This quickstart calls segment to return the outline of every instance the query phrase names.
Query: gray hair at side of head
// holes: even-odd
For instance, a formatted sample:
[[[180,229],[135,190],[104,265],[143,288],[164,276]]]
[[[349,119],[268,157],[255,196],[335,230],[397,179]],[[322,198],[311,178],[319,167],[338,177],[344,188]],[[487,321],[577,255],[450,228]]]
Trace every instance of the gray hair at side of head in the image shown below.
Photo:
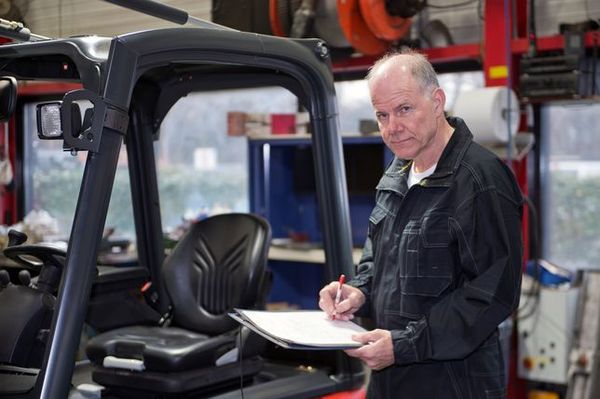
[[[436,72],[426,56],[414,50],[407,47],[404,47],[399,50],[392,51],[387,53],[375,62],[368,72],[366,78],[367,82],[370,82],[376,75],[379,68],[388,62],[393,62],[394,59],[400,56],[409,56],[408,63],[412,76],[416,79],[423,91],[429,88],[438,88],[439,84]]]

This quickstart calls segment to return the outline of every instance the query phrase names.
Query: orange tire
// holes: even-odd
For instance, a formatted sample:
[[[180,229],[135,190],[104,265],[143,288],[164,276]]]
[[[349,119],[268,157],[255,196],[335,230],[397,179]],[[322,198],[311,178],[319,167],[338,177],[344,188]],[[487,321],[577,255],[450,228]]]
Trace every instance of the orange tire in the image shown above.
[[[388,42],[382,40],[374,35],[367,25],[360,12],[359,0],[337,0],[338,14],[340,25],[348,42],[358,51],[366,55],[379,55],[384,53],[388,47]]]
[[[370,30],[377,38],[388,41],[394,41],[399,39],[407,33],[411,24],[411,19],[405,19],[400,17],[392,16],[388,13],[385,7],[385,0],[359,0],[361,14],[366,24]]]

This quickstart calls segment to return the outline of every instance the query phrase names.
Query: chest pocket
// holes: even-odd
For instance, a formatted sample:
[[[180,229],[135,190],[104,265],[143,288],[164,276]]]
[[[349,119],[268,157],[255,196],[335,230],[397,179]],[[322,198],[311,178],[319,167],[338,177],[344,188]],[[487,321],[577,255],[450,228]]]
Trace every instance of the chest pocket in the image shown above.
[[[449,215],[442,213],[431,213],[423,217],[421,226],[420,235],[423,250],[421,262],[423,264],[421,271],[424,276],[439,277],[451,277],[453,269],[453,258],[450,251],[450,246],[451,238],[449,224]]]
[[[435,297],[441,294],[451,284],[453,271],[453,262],[450,249],[450,235],[448,227],[448,216],[442,213],[430,213],[420,219],[410,220],[405,227],[400,238],[399,255],[398,260],[400,264],[399,273],[402,294]]]

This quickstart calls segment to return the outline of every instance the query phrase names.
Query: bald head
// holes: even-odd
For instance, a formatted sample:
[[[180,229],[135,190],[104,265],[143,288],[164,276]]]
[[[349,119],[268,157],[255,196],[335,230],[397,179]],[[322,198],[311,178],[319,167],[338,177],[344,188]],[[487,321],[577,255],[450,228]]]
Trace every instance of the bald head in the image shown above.
[[[412,52],[387,55],[375,63],[367,76],[371,100],[381,135],[385,143],[399,159],[412,160],[417,171],[424,171],[436,163],[454,131],[444,116],[445,95],[439,84],[435,73],[431,65],[423,55]]]
[[[425,56],[412,50],[402,50],[404,51],[393,53],[388,53],[378,60],[374,64],[369,71],[366,78],[370,87],[373,81],[393,75],[395,73],[410,73],[424,93],[428,89],[433,89],[439,87],[437,76],[431,64]]]

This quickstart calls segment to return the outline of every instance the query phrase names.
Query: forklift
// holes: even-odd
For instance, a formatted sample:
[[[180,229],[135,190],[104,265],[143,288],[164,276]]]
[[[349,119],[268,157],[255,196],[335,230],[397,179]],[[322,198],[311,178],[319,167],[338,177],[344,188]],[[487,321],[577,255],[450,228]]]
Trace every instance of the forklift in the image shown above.
[[[45,139],[63,140],[63,148],[72,153],[88,152],[66,251],[41,244],[27,244],[25,235],[12,231],[4,254],[34,276],[31,281],[21,272],[21,285],[0,272],[0,398],[33,398],[56,399],[85,397],[120,398],[296,398],[357,397],[366,380],[362,364],[339,351],[291,351],[271,346],[241,327],[218,337],[229,346],[212,350],[232,358],[229,363],[191,364],[177,370],[157,370],[135,352],[130,360],[110,363],[103,357],[81,364],[74,362],[84,326],[87,322],[107,335],[119,327],[153,324],[168,331],[174,304],[162,275],[166,257],[158,194],[157,174],[153,148],[163,118],[179,99],[191,93],[279,85],[294,94],[310,116],[311,139],[314,152],[314,168],[325,255],[324,281],[353,275],[352,242],[347,193],[339,187],[346,187],[342,147],[329,49],[322,40],[282,38],[242,32],[191,17],[184,11],[151,1],[111,1],[189,27],[149,30],[112,37],[84,36],[52,39],[34,34],[17,22],[0,21],[0,34],[15,41],[0,47],[0,119],[7,120],[14,114],[19,81],[51,81],[80,84],[82,88],[66,93],[62,100],[38,105],[38,134]],[[126,145],[139,261],[137,266],[113,268],[96,265],[121,146]],[[134,317],[109,320],[115,314],[115,301],[110,301],[110,293],[126,291],[147,280],[150,284],[142,302],[131,299],[121,302],[133,306]],[[140,342],[121,351],[129,352],[148,343]],[[244,346],[262,348],[259,353],[250,353]],[[165,357],[177,352],[166,347]]]

